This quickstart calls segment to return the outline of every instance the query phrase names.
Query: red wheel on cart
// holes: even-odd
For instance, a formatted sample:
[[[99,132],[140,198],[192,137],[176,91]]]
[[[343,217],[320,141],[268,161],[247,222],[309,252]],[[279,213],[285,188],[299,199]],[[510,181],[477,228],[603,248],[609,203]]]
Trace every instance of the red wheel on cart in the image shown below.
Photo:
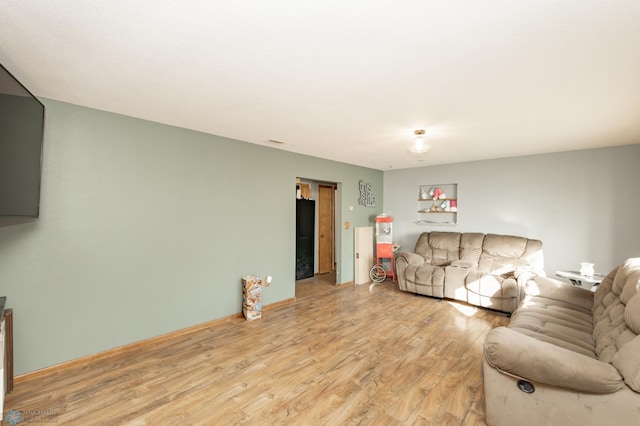
[[[386,279],[387,273],[387,272],[384,266],[376,264],[371,269],[369,274],[371,279],[374,283],[378,283],[382,282]]]

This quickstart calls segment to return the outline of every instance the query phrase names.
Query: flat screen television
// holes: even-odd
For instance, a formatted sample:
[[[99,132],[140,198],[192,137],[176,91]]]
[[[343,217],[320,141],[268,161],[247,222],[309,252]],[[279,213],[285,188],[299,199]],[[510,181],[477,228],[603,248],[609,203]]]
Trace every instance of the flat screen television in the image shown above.
[[[0,65],[0,217],[39,217],[41,174],[42,150],[44,123],[44,105],[23,86],[4,66]]]

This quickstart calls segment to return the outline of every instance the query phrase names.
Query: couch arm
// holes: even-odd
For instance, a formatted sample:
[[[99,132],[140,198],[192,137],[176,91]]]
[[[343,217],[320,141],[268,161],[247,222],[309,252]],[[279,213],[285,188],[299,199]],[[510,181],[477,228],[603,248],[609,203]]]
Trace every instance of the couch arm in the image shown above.
[[[523,378],[535,382],[578,391],[600,394],[613,393],[625,387],[623,379],[615,368],[609,364],[549,343],[544,342],[505,327],[497,327],[487,335],[484,345],[484,356],[488,363],[493,367],[507,374]]]
[[[395,270],[397,276],[399,290],[415,292],[415,284],[412,286],[407,282],[406,271],[410,264],[419,267],[425,264],[425,258],[417,253],[409,252],[402,252],[394,254]]]
[[[533,278],[526,283],[525,290],[525,295],[538,296],[563,302],[581,307],[588,310],[592,309],[594,292],[581,288],[568,283],[550,278],[537,276]]]
[[[422,265],[425,263],[425,258],[422,256],[416,253],[408,252],[401,252],[394,255],[396,262],[400,259],[402,259],[407,263],[405,264]]]

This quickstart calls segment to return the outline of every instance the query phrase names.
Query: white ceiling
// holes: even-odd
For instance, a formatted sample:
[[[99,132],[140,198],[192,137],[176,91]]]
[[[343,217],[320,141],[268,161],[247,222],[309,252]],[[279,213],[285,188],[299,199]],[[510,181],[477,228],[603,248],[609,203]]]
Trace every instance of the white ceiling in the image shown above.
[[[383,170],[616,145],[640,143],[640,0],[488,0],[393,0],[293,0],[289,1],[235,0],[108,0],[2,0],[0,7],[0,61],[36,95],[315,156]],[[410,156],[405,148],[415,129],[426,129],[433,150],[420,157]],[[269,139],[286,142],[278,146]]]

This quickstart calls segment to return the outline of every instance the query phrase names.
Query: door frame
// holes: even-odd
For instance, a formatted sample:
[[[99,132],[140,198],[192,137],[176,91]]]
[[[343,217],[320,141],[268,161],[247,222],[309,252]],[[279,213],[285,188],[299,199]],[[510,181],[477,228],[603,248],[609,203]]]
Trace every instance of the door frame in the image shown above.
[[[296,185],[297,189],[301,185],[311,183],[311,198],[318,199],[319,186],[328,186],[333,188],[332,195],[331,221],[332,227],[332,242],[331,247],[332,267],[332,271],[335,271],[335,283],[341,282],[339,277],[341,269],[342,235],[341,228],[338,228],[338,224],[341,220],[342,214],[338,207],[341,203],[341,183],[304,177],[296,177]],[[319,201],[316,204],[316,235],[315,266],[318,267],[318,248],[319,244],[318,237],[318,217]],[[298,191],[296,191],[297,196],[300,195]]]

